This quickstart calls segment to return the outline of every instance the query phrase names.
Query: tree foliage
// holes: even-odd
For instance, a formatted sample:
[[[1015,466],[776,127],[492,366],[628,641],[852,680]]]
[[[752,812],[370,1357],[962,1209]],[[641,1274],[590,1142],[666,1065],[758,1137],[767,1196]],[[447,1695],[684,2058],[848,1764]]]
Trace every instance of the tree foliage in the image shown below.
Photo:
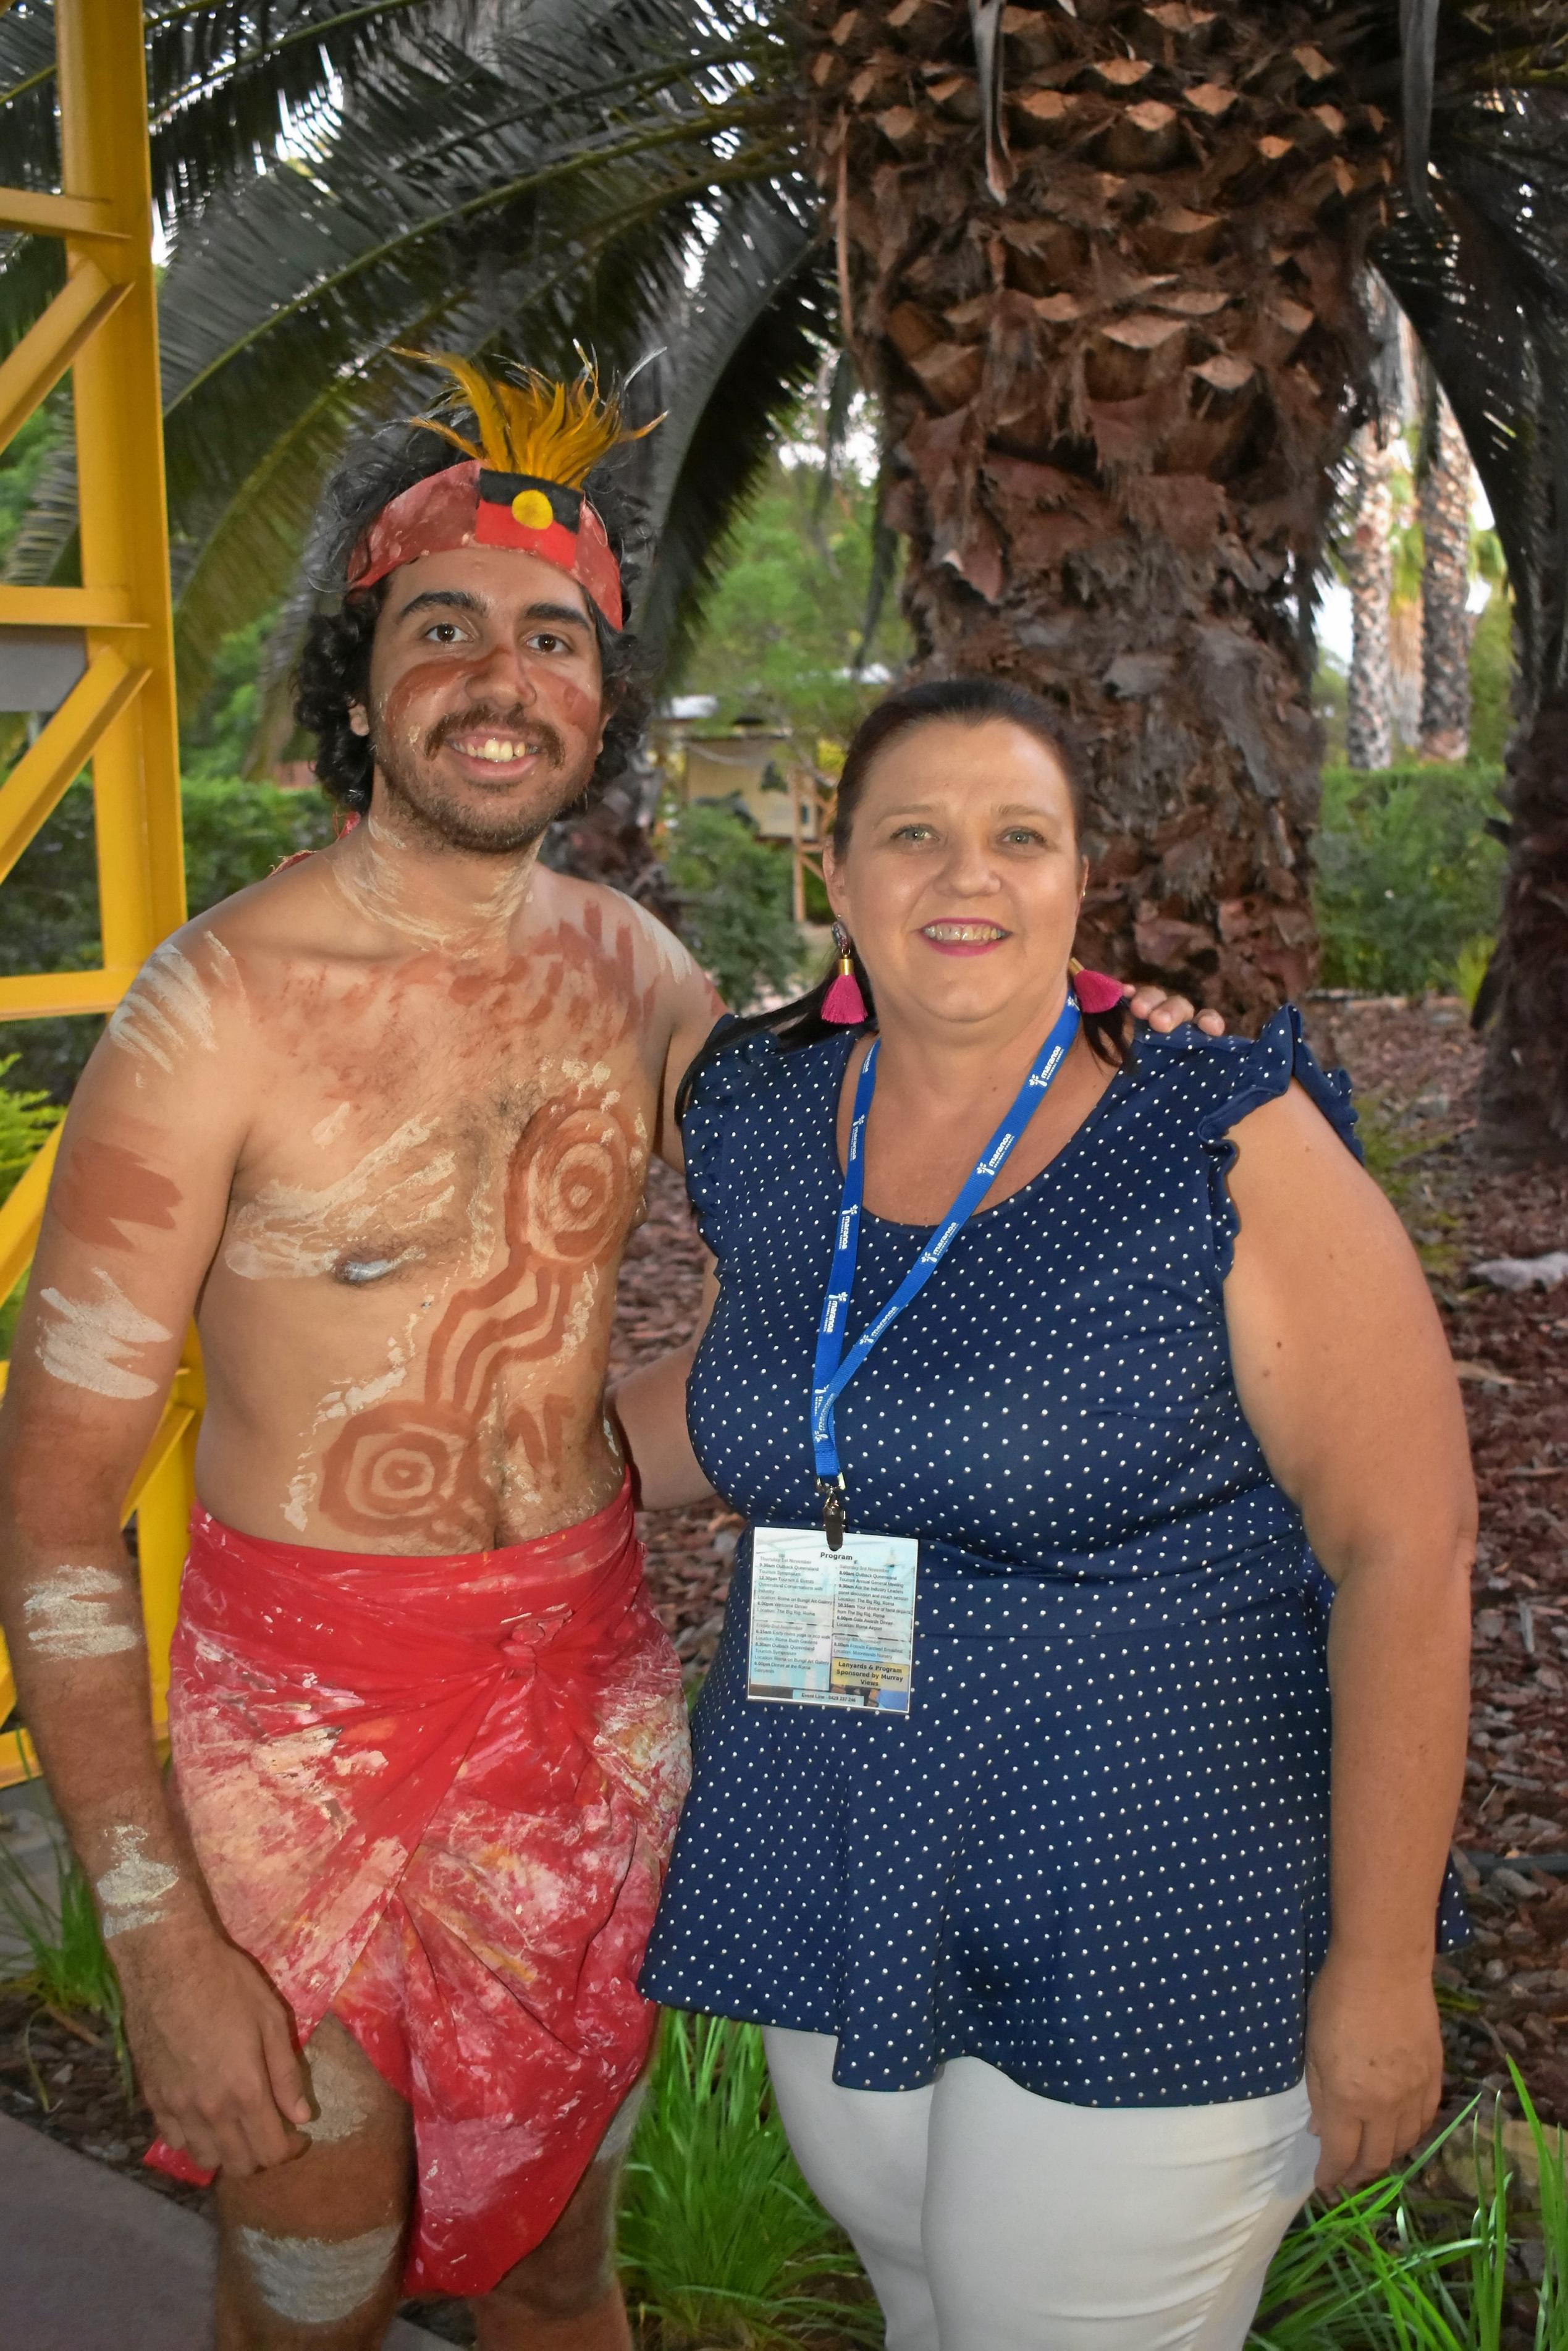
[[[786,991],[795,983],[805,946],[790,915],[790,869],[788,858],[760,839],[745,813],[722,803],[698,802],[670,812],[664,827],[664,863],[679,900],[684,936],[729,1007],[744,1011],[763,990]]]

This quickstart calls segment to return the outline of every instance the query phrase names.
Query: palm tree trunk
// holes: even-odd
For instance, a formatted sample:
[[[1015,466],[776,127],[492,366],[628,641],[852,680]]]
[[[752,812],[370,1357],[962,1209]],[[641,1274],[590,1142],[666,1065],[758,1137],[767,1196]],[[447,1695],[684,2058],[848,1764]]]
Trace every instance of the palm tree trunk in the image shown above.
[[[1544,697],[1532,721],[1511,748],[1509,762],[1510,855],[1499,946],[1477,1005],[1477,1020],[1490,1022],[1479,1101],[1480,1139],[1489,1156],[1516,1163],[1568,1160],[1568,693],[1560,690]]]
[[[805,35],[816,167],[835,204],[844,323],[865,380],[880,396],[892,480],[887,514],[910,542],[904,601],[925,670],[1007,674],[1051,698],[1083,749],[1095,869],[1079,951],[1118,970],[1159,977],[1232,1013],[1270,1008],[1311,983],[1317,963],[1307,845],[1317,806],[1318,748],[1295,607],[1324,531],[1331,471],[1343,447],[1368,349],[1355,281],[1391,169],[1385,118],[1354,101],[1325,54],[1322,12],[1301,5],[1229,12],[1218,48],[1213,11],[1179,5],[1013,5],[1002,16],[1005,92],[991,139],[967,10],[954,0],[900,0],[890,7],[809,0]]]
[[[1460,761],[1468,755],[1470,710],[1469,589],[1470,538],[1471,465],[1464,439],[1447,398],[1437,387],[1419,502],[1423,533],[1423,683],[1420,740],[1421,755],[1428,760]]]
[[[1390,449],[1384,425],[1375,421],[1360,427],[1353,443],[1355,486],[1355,513],[1345,564],[1353,603],[1353,653],[1347,695],[1346,763],[1354,769],[1385,769],[1391,763],[1393,689],[1390,657],[1391,528]]]

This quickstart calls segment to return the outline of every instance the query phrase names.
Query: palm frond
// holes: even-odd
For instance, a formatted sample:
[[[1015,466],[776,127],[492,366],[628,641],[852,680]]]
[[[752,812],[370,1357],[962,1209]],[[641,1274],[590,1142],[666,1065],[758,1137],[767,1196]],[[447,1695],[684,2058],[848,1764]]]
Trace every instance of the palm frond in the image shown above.
[[[662,672],[676,665],[713,580],[717,546],[765,458],[782,413],[812,378],[833,340],[836,299],[830,259],[822,243],[816,190],[793,175],[737,191],[715,219],[691,298],[674,312],[680,329],[652,376],[648,397],[667,411],[665,423],[648,446],[651,467],[643,495],[659,552],[637,621],[653,663]]]

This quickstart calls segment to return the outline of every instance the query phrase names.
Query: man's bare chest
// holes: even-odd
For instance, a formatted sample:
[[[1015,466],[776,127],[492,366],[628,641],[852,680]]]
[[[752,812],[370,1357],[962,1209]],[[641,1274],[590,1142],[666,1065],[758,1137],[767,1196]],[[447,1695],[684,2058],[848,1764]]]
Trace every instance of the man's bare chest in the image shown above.
[[[244,1282],[316,1281],[359,1295],[418,1287],[428,1292],[495,1280],[498,1293],[529,1261],[584,1269],[612,1262],[640,1212],[658,1088],[635,1028],[617,1038],[574,1022],[545,1020],[522,1032],[513,1024],[432,1019],[427,1011],[394,1028],[380,1021],[323,1038],[321,1050],[280,1057],[258,1099],[253,1128],[236,1171],[219,1255],[225,1270]]]

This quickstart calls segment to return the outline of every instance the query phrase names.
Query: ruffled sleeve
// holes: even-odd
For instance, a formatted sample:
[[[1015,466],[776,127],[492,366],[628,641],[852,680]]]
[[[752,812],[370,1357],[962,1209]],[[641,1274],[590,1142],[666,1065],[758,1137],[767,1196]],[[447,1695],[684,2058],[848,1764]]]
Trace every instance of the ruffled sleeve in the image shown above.
[[[721,1264],[726,1253],[727,1228],[726,1203],[736,1196],[734,1186],[727,1179],[727,1161],[735,1135],[737,1119],[746,1101],[776,1077],[780,1056],[777,1040],[770,1030],[742,1037],[733,1047],[719,1049],[698,1074],[681,1126],[686,1186],[703,1239]],[[727,1029],[741,1025],[733,1014],[726,1014],[710,1034],[710,1046]]]
[[[1282,1095],[1293,1080],[1300,1084],[1358,1161],[1364,1162],[1349,1076],[1342,1069],[1322,1070],[1304,1039],[1300,1012],[1288,1004],[1266,1024],[1254,1042],[1239,1041],[1227,1074],[1231,1082],[1223,1098],[1208,1107],[1199,1121],[1198,1134],[1208,1161],[1211,1215],[1221,1274],[1229,1272],[1239,1219],[1227,1181],[1239,1152],[1228,1131],[1261,1104]]]

